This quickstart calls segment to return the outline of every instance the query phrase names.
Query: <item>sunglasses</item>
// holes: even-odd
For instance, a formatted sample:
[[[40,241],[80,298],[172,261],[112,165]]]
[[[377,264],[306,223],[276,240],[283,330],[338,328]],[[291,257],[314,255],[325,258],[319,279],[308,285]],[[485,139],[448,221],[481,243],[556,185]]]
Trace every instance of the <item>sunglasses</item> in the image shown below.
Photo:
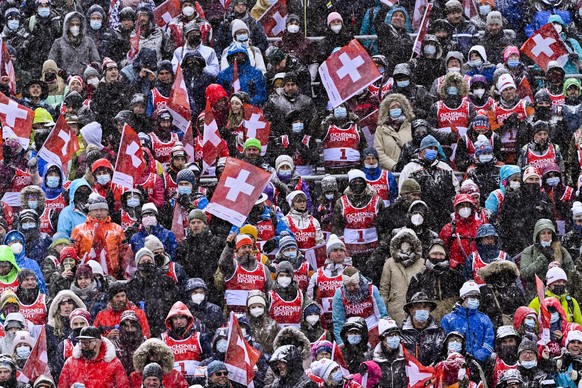
[[[220,372],[216,372],[213,374],[219,377],[222,376],[228,376],[229,372],[227,371],[218,371]]]

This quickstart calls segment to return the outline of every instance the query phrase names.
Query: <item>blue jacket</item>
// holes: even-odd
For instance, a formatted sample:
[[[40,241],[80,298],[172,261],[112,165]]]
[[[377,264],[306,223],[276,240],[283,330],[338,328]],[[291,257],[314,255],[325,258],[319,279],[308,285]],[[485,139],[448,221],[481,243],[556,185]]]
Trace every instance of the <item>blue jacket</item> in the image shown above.
[[[543,26],[548,23],[549,18],[553,15],[559,15],[563,20],[565,25],[568,25],[572,21],[572,17],[570,11],[555,9],[550,10],[545,10],[537,11],[534,15],[531,22],[525,28],[525,33],[526,37],[531,37],[534,32]]]
[[[18,231],[14,230],[7,233],[5,237],[5,242],[9,240],[13,234],[17,234],[21,239],[23,247],[22,251],[18,255],[14,255],[17,264],[20,270],[25,269],[29,269],[33,271],[36,275],[37,284],[39,289],[42,294],[47,294],[46,284],[44,278],[43,274],[38,264],[35,260],[26,257],[26,250],[24,242],[25,238],[23,234]]]
[[[79,178],[72,182],[69,188],[69,205],[64,208],[59,214],[57,232],[62,232],[68,237],[70,237],[73,229],[78,225],[86,222],[86,214],[85,214],[79,210],[75,209],[74,196],[77,189],[82,186],[91,187],[87,181],[83,178]]]
[[[136,233],[131,237],[130,242],[133,253],[144,247],[146,237],[151,234],[157,237],[162,243],[164,247],[165,252],[170,255],[172,261],[174,261],[177,247],[177,241],[175,236],[173,232],[165,228],[158,224],[154,226],[150,227],[150,232],[148,232],[142,224]]]
[[[465,336],[466,346],[466,351],[479,361],[484,362],[489,358],[494,349],[494,342],[495,336],[494,327],[491,321],[487,315],[477,310],[473,310],[465,308],[457,304],[452,311],[443,317],[441,321],[441,327],[445,330],[447,334],[453,331],[457,331],[461,333]]]
[[[500,170],[500,191],[503,196],[505,193],[505,180],[511,176],[517,173],[521,173],[521,169],[517,166],[513,165],[503,165]],[[492,192],[487,199],[485,203],[485,208],[492,212],[493,216],[496,216],[500,206],[497,196]]]
[[[375,6],[367,10],[364,16],[359,33],[361,35],[376,35],[376,30],[374,24],[375,19],[382,6],[379,0],[374,0]],[[378,54],[378,47],[377,40],[362,40],[361,43],[366,48],[370,55],[374,55]]]
[[[53,199],[59,196],[63,191],[63,185],[66,181],[64,173],[62,169],[59,165],[50,163],[51,164],[47,164],[42,176],[42,182],[41,187],[45,195],[46,199]],[[56,188],[50,188],[46,186],[46,179],[47,171],[54,166],[57,168],[60,174],[61,178],[60,185]]]
[[[342,288],[338,288],[335,293],[332,302],[332,317],[334,329],[334,336],[339,346],[344,345],[340,334],[343,326],[347,320],[345,312],[345,308],[343,302],[342,290],[343,288],[345,293],[345,286],[342,285]],[[377,287],[372,285],[372,295],[374,302],[375,311],[378,314],[377,319],[389,317],[384,301],[380,295]],[[360,286],[368,285],[367,281],[361,278],[360,282]]]
[[[398,196],[398,186],[395,178],[392,172],[388,171],[388,183],[390,191],[390,196],[389,200],[391,204],[394,202]],[[367,180],[377,180],[380,176],[383,170],[379,167],[372,169],[363,166],[362,170],[365,174]]]
[[[261,71],[250,65],[248,58],[248,53],[245,47],[239,43],[232,43],[227,54],[228,57],[237,53],[244,53],[247,57],[247,61],[243,64],[237,64],[240,84],[240,90],[248,93],[250,97],[250,104],[257,106],[261,106],[266,103],[268,97],[266,87],[265,79]],[[219,72],[216,82],[222,86],[227,91],[231,90],[233,74],[233,66],[230,66]]]

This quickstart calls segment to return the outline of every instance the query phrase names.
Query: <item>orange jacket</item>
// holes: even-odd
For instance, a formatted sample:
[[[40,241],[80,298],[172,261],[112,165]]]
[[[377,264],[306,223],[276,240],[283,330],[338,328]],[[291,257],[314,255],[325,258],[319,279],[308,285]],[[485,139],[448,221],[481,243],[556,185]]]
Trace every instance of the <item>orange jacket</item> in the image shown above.
[[[88,215],[86,222],[75,227],[72,232],[71,238],[75,243],[75,249],[78,255],[84,262],[92,258],[101,263],[106,273],[118,279],[123,279],[122,267],[121,263],[127,246],[123,244],[125,237],[124,232],[121,226],[112,222],[109,216],[101,222]],[[86,254],[88,255],[85,259]]]

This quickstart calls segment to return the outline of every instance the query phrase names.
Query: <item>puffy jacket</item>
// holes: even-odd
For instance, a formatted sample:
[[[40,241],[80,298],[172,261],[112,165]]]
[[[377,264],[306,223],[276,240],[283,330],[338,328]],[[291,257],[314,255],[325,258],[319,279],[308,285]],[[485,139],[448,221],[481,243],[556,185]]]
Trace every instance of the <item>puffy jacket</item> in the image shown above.
[[[493,217],[498,216],[500,210],[503,202],[500,202],[498,197],[504,198],[506,186],[508,183],[507,179],[512,175],[522,172],[519,167],[514,165],[503,165],[499,171],[499,189],[494,191],[490,193],[485,202],[485,208],[490,211]]]
[[[476,249],[475,238],[478,229],[483,223],[483,219],[477,219],[474,212],[466,219],[461,217],[455,212],[453,221],[444,226],[438,235],[443,241],[449,253],[451,268],[455,269],[460,266],[464,265],[469,255]]]
[[[196,333],[201,333],[201,337],[200,341],[202,346],[202,353],[209,355],[211,350],[209,346],[210,340],[207,336],[208,335],[201,332],[206,332],[206,329],[200,321],[193,316],[186,305],[178,300],[171,308],[164,322],[167,329],[165,333],[171,338],[175,340],[182,340]],[[183,316],[187,318],[188,324],[185,329],[181,334],[173,330],[172,318],[176,316]]]
[[[570,11],[553,8],[554,9],[548,10],[540,10],[535,13],[530,23],[526,26],[524,31],[526,36],[529,37],[537,30],[543,26],[548,23],[548,19],[553,15],[557,15],[561,17],[564,23],[567,25],[572,21],[572,16]]]
[[[390,353],[386,352],[385,348],[382,342],[381,342],[369,353],[367,358],[376,362],[382,371],[382,378],[379,383],[378,387],[383,388],[404,388],[408,387],[408,379],[406,371],[407,364],[408,364],[404,357],[403,348],[401,344],[398,349]]]
[[[11,270],[5,275],[0,275],[0,282],[7,284],[12,283],[16,279],[20,269],[17,263],[13,253],[10,247],[6,245],[0,245],[0,262],[9,262],[12,266]]]
[[[142,224],[136,233],[131,237],[130,242],[132,251],[135,252],[144,247],[146,237],[149,235],[154,235],[161,241],[164,247],[164,250],[174,261],[176,257],[177,241],[173,232],[165,228],[159,224],[150,227],[149,233]]]
[[[113,387],[122,388],[129,388],[129,382],[121,361],[116,356],[116,351],[114,345],[107,338],[101,337],[102,341],[100,351],[95,360],[89,360],[82,356],[79,342],[74,348],[72,356],[66,361],[59,379],[58,388],[69,388],[76,382],[84,383],[87,388],[109,388]]]
[[[558,299],[563,309],[566,314],[568,322],[574,322],[578,324],[582,324],[582,315],[578,301],[571,296],[568,292],[562,295],[557,295],[546,289],[545,292],[545,297],[548,298],[552,297]],[[529,307],[535,309],[539,316],[540,304],[539,297],[536,297],[530,302]]]
[[[162,385],[165,387],[184,388],[188,388],[189,385],[182,374],[178,371],[174,369],[174,359],[172,351],[164,342],[156,338],[152,338],[142,343],[133,355],[133,363],[136,370],[129,375],[130,384],[131,388],[142,388],[142,374],[145,366],[152,361],[149,355],[154,355],[157,363],[162,367]]]
[[[409,315],[401,326],[401,333],[402,343],[410,352],[417,359],[424,365],[436,364],[439,358],[445,340],[446,334],[443,328],[439,327],[433,318],[429,318],[428,326],[420,331],[413,326],[412,319]]]
[[[468,309],[457,304],[451,312],[443,317],[441,321],[441,327],[448,333],[455,331],[462,333],[465,337],[466,341],[466,351],[476,359],[481,362],[485,362],[489,357],[493,351],[495,334],[493,325],[488,316],[476,309]]]
[[[275,374],[276,378],[271,387],[274,388],[295,388],[310,387],[314,384],[308,376],[303,371],[301,353],[298,348],[292,345],[278,347],[270,360],[271,368]],[[276,366],[276,363],[281,360],[286,362],[289,372],[283,376],[280,375],[279,370]]]
[[[32,270],[35,274],[38,287],[41,292],[45,294],[47,293],[46,287],[46,283],[42,272],[37,262],[31,259],[26,256],[26,249],[24,245],[25,239],[24,235],[20,231],[12,230],[6,234],[5,238],[5,242],[12,238],[15,234],[20,237],[20,240],[23,244],[23,249],[19,254],[14,256],[16,263],[20,270],[24,269],[28,269]]]
[[[86,30],[87,36],[94,40],[97,50],[101,58],[107,57],[111,57],[115,49],[116,38],[112,29],[110,29],[106,22],[107,18],[107,14],[99,4],[94,4],[88,8],[86,13],[88,20],[93,13],[98,12],[102,17],[103,22],[101,28],[97,30],[95,30],[91,27]]]
[[[57,231],[63,233],[68,237],[76,226],[82,224],[86,221],[86,214],[75,208],[74,200],[74,196],[77,189],[82,186],[86,186],[90,189],[92,188],[85,179],[81,178],[73,181],[69,187],[69,205],[64,208],[59,214]]]
[[[93,323],[93,326],[100,328],[105,336],[120,322],[122,313],[127,310],[132,310],[136,315],[142,328],[142,332],[147,339],[151,337],[149,325],[146,317],[144,311],[140,309],[132,302],[128,301],[124,309],[117,311],[112,308],[110,302],[106,308],[97,314]]]
[[[108,274],[118,279],[121,279],[123,270],[121,265],[123,256],[126,248],[123,243],[125,237],[123,228],[120,225],[113,223],[109,217],[101,221],[89,216],[84,224],[78,225],[73,231],[70,238],[75,241],[75,250],[81,259],[85,254],[89,254],[94,247],[98,244],[103,244],[103,249],[106,253],[106,263],[105,274]],[[98,240],[99,236],[103,236],[101,241]]]

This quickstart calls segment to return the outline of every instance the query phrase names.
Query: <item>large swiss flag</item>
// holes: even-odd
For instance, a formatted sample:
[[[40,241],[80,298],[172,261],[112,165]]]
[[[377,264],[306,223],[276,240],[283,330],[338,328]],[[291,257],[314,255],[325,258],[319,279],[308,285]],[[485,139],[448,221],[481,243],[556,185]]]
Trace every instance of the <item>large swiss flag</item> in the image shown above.
[[[39,156],[46,160],[47,162],[56,164],[62,167],[66,165],[68,161],[72,159],[74,155],[80,148],[75,134],[69,127],[63,115],[61,115],[57,121],[55,126],[49,135],[39,152]]]
[[[524,43],[520,49],[520,51],[529,57],[546,72],[547,66],[550,61],[556,61],[562,66],[568,61],[568,50],[561,38],[551,23],[548,23],[533,33],[531,37]]]
[[[202,141],[203,151],[203,160],[208,166],[212,165],[217,158],[220,152],[219,146],[222,140],[218,128],[218,126],[214,117],[209,101],[207,101],[204,113],[204,120]]]
[[[136,181],[141,177],[146,169],[146,164],[144,158],[140,140],[136,132],[129,125],[125,124],[123,130],[122,136],[119,148],[114,172],[112,182],[128,189],[133,189]]]
[[[231,312],[229,321],[228,340],[228,344],[224,360],[229,372],[229,379],[245,386],[252,387],[253,385],[252,381],[254,377],[254,369],[260,357],[260,352],[252,347],[245,339],[235,314]]]
[[[0,121],[2,124],[2,131],[3,139],[12,138],[17,138],[23,147],[23,148],[27,149],[29,145],[34,117],[34,111],[16,102],[0,92]]]
[[[336,107],[347,100],[360,91],[368,86],[381,77],[380,73],[370,56],[361,44],[356,39],[352,39],[348,44],[329,56],[326,60],[319,68],[319,73],[323,84],[327,92],[330,101],[333,107]]]
[[[406,364],[405,368],[408,379],[408,388],[421,388],[432,387],[432,381],[436,376],[436,370],[431,366],[428,367],[423,365],[401,344]]]
[[[244,121],[243,125],[244,135],[244,140],[251,138],[255,138],[259,140],[262,146],[261,155],[265,155],[267,149],[271,127],[271,123],[264,117],[264,113],[262,109],[256,106],[249,104],[244,104]]]
[[[173,118],[173,124],[183,132],[186,132],[191,122],[192,117],[188,94],[181,68],[181,66],[178,66],[176,72],[173,86],[166,106]]]
[[[153,12],[155,24],[162,28],[166,26],[170,21],[181,13],[180,0],[167,0],[154,8]]]
[[[269,37],[276,37],[281,36],[285,30],[286,26],[286,21],[288,13],[286,2],[286,0],[277,0],[274,4],[269,7],[261,16],[259,20],[263,27],[266,35]]]
[[[236,158],[228,157],[226,160],[226,165],[211,199],[210,203],[205,209],[205,211],[225,220],[238,227],[242,227],[255,202],[259,197],[271,178],[271,173]]]

